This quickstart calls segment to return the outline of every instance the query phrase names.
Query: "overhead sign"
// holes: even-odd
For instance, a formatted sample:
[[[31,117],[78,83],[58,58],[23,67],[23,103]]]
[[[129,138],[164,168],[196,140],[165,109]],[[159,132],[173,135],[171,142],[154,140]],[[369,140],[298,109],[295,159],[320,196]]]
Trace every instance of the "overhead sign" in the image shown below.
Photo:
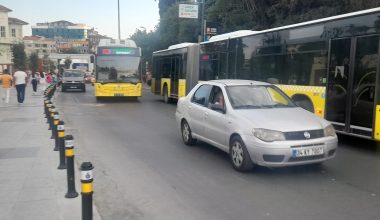
[[[179,17],[182,18],[192,18],[197,19],[198,17],[198,5],[192,4],[179,4]]]

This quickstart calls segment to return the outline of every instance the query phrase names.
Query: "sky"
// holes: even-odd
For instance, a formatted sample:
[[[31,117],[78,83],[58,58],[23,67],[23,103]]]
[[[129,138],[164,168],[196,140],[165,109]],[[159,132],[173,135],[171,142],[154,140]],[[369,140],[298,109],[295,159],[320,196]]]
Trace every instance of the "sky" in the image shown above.
[[[35,26],[36,23],[51,22],[61,20],[66,20],[75,23],[83,23],[95,28],[101,34],[116,38],[118,37],[118,27],[117,4],[117,0],[29,0],[0,0],[0,4],[12,10],[8,15],[22,20],[30,24],[23,27],[23,32],[24,36],[31,35],[31,26]],[[121,38],[127,38],[134,33],[136,29],[144,27],[148,30],[153,30],[159,21],[159,16],[158,1],[150,0],[120,0],[120,8]]]

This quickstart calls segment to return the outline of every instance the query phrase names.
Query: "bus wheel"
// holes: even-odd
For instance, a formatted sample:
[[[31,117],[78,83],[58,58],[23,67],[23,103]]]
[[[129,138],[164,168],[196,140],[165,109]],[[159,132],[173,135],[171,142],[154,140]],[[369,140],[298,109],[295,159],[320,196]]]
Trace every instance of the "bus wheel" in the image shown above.
[[[167,86],[165,84],[163,91],[164,91],[163,98],[164,96],[164,101],[165,103],[169,103],[170,102],[170,98],[169,98]]]

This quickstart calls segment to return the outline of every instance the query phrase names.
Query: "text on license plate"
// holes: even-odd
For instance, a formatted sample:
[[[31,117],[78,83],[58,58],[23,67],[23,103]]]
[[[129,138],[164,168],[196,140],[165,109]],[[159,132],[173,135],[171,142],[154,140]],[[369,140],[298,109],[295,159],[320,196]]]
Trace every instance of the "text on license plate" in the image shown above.
[[[124,94],[114,94],[114,96],[124,96]]]
[[[303,157],[307,156],[322,155],[324,152],[323,147],[316,147],[312,148],[308,148],[294,149],[292,151],[292,157]]]

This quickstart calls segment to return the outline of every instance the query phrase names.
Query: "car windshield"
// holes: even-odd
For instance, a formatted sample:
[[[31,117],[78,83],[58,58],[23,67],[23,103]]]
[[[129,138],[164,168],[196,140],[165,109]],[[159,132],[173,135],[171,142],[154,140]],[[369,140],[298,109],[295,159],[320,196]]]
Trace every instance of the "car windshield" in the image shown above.
[[[274,86],[268,85],[259,86],[251,85],[239,85],[237,86],[230,86],[226,87],[229,99],[234,109],[240,109],[263,108],[276,108],[293,107],[297,106],[282,92],[278,88]]]
[[[77,71],[66,71],[63,73],[63,77],[84,77],[84,73]]]
[[[96,67],[97,74],[97,82],[101,83],[120,82],[125,82],[136,83],[140,82],[138,75],[138,70],[140,59],[140,57],[126,56],[97,56],[97,69]]]

